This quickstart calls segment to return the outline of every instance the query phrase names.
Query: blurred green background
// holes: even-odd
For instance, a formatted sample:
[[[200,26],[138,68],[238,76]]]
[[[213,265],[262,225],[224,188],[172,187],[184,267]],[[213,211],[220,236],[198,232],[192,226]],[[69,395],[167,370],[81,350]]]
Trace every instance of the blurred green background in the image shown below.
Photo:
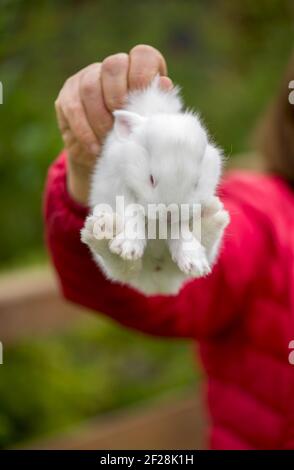
[[[117,51],[127,51],[137,43],[147,43],[159,48],[167,59],[171,78],[182,87],[187,106],[196,107],[201,113],[216,141],[231,155],[250,149],[250,135],[275,90],[293,45],[294,4],[292,0],[215,0],[191,1],[39,0],[0,0],[0,79],[3,85],[4,102],[0,107],[0,202],[1,221],[0,242],[0,270],[43,262],[46,258],[43,245],[41,208],[42,194],[47,168],[62,147],[55,120],[53,103],[65,79],[83,67]],[[106,322],[97,321],[91,327],[75,329],[66,334],[40,341],[31,341],[17,345],[6,351],[6,365],[0,367],[0,446],[4,446],[45,433],[59,430],[97,412],[120,406],[162,391],[193,383],[195,376],[187,347],[180,343],[146,339],[124,331]],[[129,362],[135,366],[129,376]]]

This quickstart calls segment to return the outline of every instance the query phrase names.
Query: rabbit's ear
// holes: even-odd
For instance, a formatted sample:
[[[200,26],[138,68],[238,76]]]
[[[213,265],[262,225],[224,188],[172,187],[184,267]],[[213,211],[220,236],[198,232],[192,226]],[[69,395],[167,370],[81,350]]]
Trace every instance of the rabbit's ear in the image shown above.
[[[114,130],[117,136],[122,139],[126,138],[132,133],[133,129],[144,122],[145,118],[136,113],[131,112],[123,110],[118,110],[113,112],[114,118],[115,119],[114,124]]]

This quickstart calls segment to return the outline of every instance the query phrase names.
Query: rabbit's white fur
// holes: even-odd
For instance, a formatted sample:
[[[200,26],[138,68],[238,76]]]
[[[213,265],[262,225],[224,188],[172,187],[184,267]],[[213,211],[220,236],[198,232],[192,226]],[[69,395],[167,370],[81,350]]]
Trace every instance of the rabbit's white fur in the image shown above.
[[[96,262],[109,279],[130,285],[146,293],[177,293],[185,279],[204,276],[209,273],[217,257],[224,230],[230,218],[215,193],[221,174],[222,160],[221,153],[208,139],[207,132],[196,114],[188,111],[182,111],[182,102],[177,87],[167,91],[160,89],[158,76],[147,89],[130,93],[125,108],[114,112],[115,121],[113,129],[107,136],[101,155],[98,159],[93,175],[89,202],[93,212],[87,219],[81,234],[83,242],[89,246]],[[191,235],[188,241],[181,236],[176,239],[147,239],[146,215],[151,204],[177,205],[186,204],[190,208],[188,220],[181,220],[182,229]],[[116,196],[123,196],[125,208],[132,204],[139,204],[145,211],[145,215],[138,215],[136,222],[144,236],[138,236],[138,231],[128,238],[122,229],[127,220],[132,221],[133,214],[117,212]],[[191,229],[191,217],[193,217],[193,204],[201,204],[201,237]]]

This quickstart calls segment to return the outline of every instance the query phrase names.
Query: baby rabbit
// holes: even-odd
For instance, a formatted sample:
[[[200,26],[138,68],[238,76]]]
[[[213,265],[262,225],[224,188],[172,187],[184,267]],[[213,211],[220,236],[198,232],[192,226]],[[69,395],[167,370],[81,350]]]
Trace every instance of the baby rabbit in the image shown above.
[[[114,112],[114,127],[108,135],[93,174],[89,202],[93,212],[86,220],[81,233],[81,240],[88,245],[98,265],[109,279],[133,286],[147,294],[156,293],[177,293],[186,279],[208,275],[217,257],[224,230],[230,219],[215,193],[221,174],[222,162],[221,152],[208,140],[207,133],[196,114],[182,110],[182,102],[177,87],[167,91],[160,88],[157,76],[147,89],[130,92],[125,108]]]

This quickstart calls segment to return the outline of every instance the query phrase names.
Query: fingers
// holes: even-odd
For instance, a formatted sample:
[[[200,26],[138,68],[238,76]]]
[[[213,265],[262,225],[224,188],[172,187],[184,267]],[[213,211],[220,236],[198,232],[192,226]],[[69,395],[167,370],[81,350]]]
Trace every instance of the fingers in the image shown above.
[[[111,114],[104,103],[102,86],[101,83],[101,64],[97,63],[98,64],[93,64],[85,69],[82,74],[80,79],[79,86],[80,95],[87,119],[89,124],[99,141],[102,142],[106,134],[112,126],[113,119]]]
[[[99,151],[99,142],[89,123],[80,97],[79,88],[79,81],[76,76],[74,76],[67,81],[55,103],[58,121],[59,126],[64,140],[68,139],[67,135],[73,134],[80,143],[92,154],[97,154]],[[67,133],[70,128],[71,134]]]
[[[128,76],[129,58],[127,54],[123,53],[119,53],[108,57],[103,61],[102,65],[101,80],[105,103],[110,112],[123,106],[127,95],[128,83]]]
[[[131,50],[129,54],[130,61],[129,70],[128,82],[131,89],[140,88],[146,87],[155,76],[157,74],[163,75],[167,75],[167,68],[165,60],[160,52],[156,49],[150,46],[146,45],[138,45]]]
[[[92,64],[68,79],[61,90],[55,104],[58,122],[66,147],[72,149],[81,147],[82,151],[94,155],[98,154],[105,136],[112,126],[113,120],[112,114],[113,110],[120,108],[124,105],[128,90],[128,87],[133,88],[143,87],[149,84],[156,74],[161,74],[160,86],[166,90],[172,87],[172,81],[166,76],[167,70],[166,63],[160,52],[150,46],[140,45],[133,48],[129,55],[122,53],[110,56],[101,63]]]
[[[101,79],[103,96],[106,107],[110,111],[123,107],[128,89],[128,84],[132,88],[144,87],[149,84],[152,79],[158,74],[162,75],[167,73],[167,69],[165,61],[162,55],[157,50],[150,46],[140,45],[132,49],[129,56],[123,53],[113,55],[108,57],[103,61],[101,71]],[[165,76],[161,76],[160,83],[163,89],[169,89],[173,86],[171,80]]]

